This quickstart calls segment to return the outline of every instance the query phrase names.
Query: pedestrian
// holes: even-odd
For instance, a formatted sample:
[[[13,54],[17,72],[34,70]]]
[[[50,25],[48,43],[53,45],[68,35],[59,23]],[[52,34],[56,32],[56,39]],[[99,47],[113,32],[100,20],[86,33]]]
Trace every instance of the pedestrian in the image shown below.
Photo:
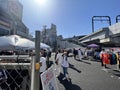
[[[120,52],[116,52],[117,65],[117,70],[120,71]]]
[[[46,52],[47,56],[46,54],[46,58],[47,68],[51,67],[50,66],[50,62],[49,58],[51,57],[51,51],[48,49]]]
[[[101,54],[101,58],[103,62],[104,70],[106,70],[107,66],[105,65],[110,64],[109,56],[108,52],[105,51],[105,49],[103,49],[103,53]]]
[[[67,79],[69,82],[70,79],[68,71],[69,63],[68,57],[67,56],[67,52],[64,52],[62,56],[61,65],[63,69],[63,73],[64,77],[63,80]]]
[[[46,71],[47,68],[46,59],[44,56],[44,53],[42,51],[40,54],[40,60],[41,66],[39,71],[40,73],[40,88],[39,86],[40,90],[43,90],[42,87],[43,89],[41,79],[41,74],[45,71]]]
[[[55,55],[55,69],[56,77],[58,77],[60,73],[61,60],[61,55],[60,50],[58,50]]]
[[[78,54],[79,60],[82,60],[83,55],[82,57],[83,53],[80,47],[79,49],[78,49]]]
[[[111,63],[110,61],[111,65],[116,65],[117,63],[116,55],[113,49],[111,49],[111,61],[110,59]]]
[[[40,69],[40,73],[42,73],[47,69],[46,58],[45,58],[43,53],[40,53],[41,57],[40,55],[40,61],[41,65]]]
[[[105,49],[101,49],[103,50],[101,51],[99,56],[100,56],[101,65],[103,68],[104,64],[103,66],[102,54],[105,53]]]
[[[75,61],[76,59],[77,51],[74,47],[73,49],[73,53]]]

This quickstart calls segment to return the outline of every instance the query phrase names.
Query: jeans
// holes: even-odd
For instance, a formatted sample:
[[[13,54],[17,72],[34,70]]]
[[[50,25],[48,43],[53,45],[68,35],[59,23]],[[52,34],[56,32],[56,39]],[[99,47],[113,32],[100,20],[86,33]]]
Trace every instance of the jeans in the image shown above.
[[[68,75],[68,70],[67,72],[68,68],[67,67],[63,67],[63,73],[65,78],[67,73]]]

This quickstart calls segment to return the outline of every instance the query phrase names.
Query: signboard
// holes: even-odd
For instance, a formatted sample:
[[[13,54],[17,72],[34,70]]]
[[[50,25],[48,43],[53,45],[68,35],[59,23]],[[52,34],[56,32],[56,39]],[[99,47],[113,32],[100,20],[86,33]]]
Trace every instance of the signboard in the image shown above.
[[[56,79],[54,72],[53,66],[50,67],[50,68],[43,73],[41,74],[41,78],[43,89],[44,90],[58,90]]]

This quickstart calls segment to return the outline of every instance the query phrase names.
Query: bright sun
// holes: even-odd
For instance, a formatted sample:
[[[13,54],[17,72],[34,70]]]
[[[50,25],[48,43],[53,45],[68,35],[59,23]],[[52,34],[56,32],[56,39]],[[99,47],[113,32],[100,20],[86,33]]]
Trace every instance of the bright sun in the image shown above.
[[[46,0],[35,0],[36,2],[37,3],[41,5],[45,5],[46,4]]]

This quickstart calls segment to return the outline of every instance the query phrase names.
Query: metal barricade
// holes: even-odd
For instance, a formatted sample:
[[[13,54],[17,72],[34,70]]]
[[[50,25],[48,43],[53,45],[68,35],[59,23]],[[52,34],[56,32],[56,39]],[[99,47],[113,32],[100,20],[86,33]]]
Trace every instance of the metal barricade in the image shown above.
[[[29,57],[29,55],[8,55],[4,56],[0,56],[0,90],[30,90],[31,86],[31,66],[32,68],[31,63],[32,59],[33,58]]]

